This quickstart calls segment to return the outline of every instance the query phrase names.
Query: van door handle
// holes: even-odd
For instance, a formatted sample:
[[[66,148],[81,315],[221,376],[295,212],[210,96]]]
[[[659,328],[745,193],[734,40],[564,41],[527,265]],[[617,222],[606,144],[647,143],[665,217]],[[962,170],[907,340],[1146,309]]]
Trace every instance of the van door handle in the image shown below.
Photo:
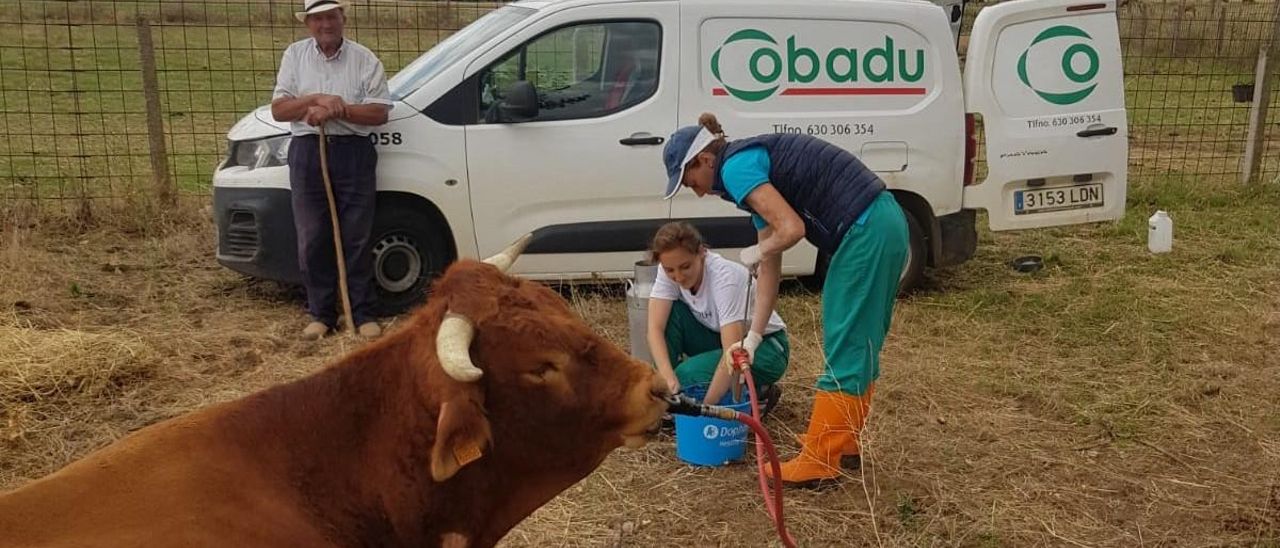
[[[1077,132],[1077,137],[1087,137],[1111,135],[1117,134],[1118,129],[1115,127],[1103,127],[1105,128],[1088,129]]]
[[[630,137],[621,139],[619,143],[623,145],[631,146],[636,145],[661,145],[666,139],[660,136],[638,135],[634,135]]]

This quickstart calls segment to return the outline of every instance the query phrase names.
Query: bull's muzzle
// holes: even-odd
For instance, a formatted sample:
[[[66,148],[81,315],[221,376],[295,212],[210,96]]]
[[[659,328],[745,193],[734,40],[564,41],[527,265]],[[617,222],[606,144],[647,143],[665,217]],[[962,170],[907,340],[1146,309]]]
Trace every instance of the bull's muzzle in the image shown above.
[[[442,368],[450,377],[461,382],[474,382],[483,375],[483,371],[474,365],[469,354],[469,349],[474,336],[474,327],[471,321],[463,315],[447,311],[437,333],[436,345],[438,357]],[[494,266],[504,273],[509,270],[529,243],[532,235],[526,234],[501,252],[482,261]]]

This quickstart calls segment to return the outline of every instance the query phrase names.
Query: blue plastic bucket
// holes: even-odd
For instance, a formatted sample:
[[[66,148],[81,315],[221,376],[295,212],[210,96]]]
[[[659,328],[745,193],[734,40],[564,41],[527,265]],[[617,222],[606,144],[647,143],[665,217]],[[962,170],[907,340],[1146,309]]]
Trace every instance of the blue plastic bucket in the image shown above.
[[[676,453],[678,458],[690,464],[701,466],[719,466],[742,460],[745,454],[748,426],[740,422],[701,417],[677,415],[674,417]],[[720,405],[745,413],[750,413],[750,402],[744,391],[743,401],[734,404],[731,391],[722,398]],[[705,395],[706,386],[689,387],[683,392],[690,397],[701,400]]]

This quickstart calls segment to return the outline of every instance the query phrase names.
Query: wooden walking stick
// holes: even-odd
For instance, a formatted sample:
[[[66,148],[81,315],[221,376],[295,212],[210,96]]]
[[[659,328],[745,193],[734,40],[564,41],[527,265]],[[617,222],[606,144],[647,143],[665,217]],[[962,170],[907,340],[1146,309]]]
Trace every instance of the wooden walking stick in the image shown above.
[[[318,126],[319,132],[319,147],[322,176],[327,197],[331,222],[339,276],[339,284],[342,304],[345,315],[345,323],[348,333],[352,336],[356,335],[349,296],[344,251],[334,195],[331,182],[327,159],[327,141],[323,123]]]

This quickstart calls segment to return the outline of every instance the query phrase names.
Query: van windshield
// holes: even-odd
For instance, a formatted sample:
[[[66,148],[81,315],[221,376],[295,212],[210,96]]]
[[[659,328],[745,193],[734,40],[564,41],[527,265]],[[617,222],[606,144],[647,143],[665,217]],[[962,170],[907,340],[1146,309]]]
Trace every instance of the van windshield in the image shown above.
[[[389,92],[395,100],[401,100],[450,65],[459,55],[479,47],[499,33],[513,26],[518,22],[535,13],[534,9],[508,5],[490,12],[449,36],[405,67],[388,81]]]

